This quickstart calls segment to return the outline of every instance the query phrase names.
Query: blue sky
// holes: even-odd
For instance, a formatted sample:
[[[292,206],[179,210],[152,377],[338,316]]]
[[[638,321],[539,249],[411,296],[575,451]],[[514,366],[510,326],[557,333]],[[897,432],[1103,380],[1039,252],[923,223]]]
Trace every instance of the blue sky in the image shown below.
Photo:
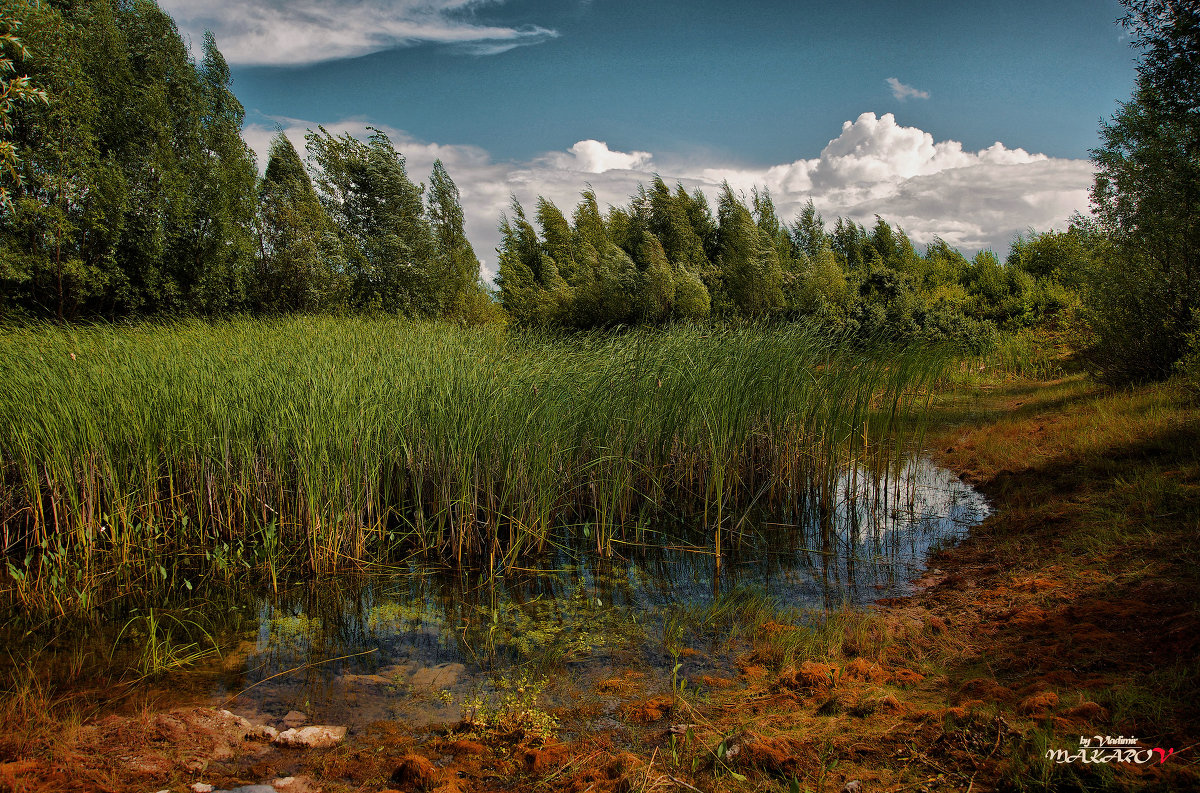
[[[1062,225],[1073,210],[1087,210],[1088,149],[1097,143],[1097,127],[1132,90],[1134,53],[1115,21],[1122,8],[1110,0],[1043,2],[814,2],[671,0],[163,0],[193,42],[209,27],[233,68],[234,89],[247,109],[246,139],[260,152],[277,125],[301,144],[306,126],[359,132],[368,122],[390,131],[416,180],[426,179],[433,157],[441,157],[464,193],[470,234],[484,265],[494,261],[495,220],[511,192],[527,202],[541,192],[568,208],[589,182],[605,202],[620,203],[651,173],[710,191],[725,178],[742,190],[759,183],[771,189],[786,216],[811,196],[829,220],[842,213],[868,223],[876,212],[899,223],[920,243],[937,234],[969,251],[1005,247],[1016,231]]]

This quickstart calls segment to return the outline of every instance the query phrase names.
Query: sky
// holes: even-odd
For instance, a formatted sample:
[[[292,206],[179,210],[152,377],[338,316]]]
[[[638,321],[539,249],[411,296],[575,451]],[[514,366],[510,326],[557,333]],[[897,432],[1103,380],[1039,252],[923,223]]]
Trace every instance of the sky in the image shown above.
[[[282,128],[303,152],[304,132],[317,126],[365,136],[367,124],[385,130],[405,157],[413,181],[427,181],[434,159],[440,158],[462,193],[469,235],[487,277],[494,276],[499,217],[514,195],[528,208],[543,194],[570,214],[582,190],[592,186],[602,204],[623,205],[653,175],[714,196],[725,179],[737,190],[768,187],[784,220],[791,220],[810,197],[828,222],[842,215],[871,226],[876,214],[905,229],[919,246],[938,236],[970,255],[987,247],[1004,255],[1015,233],[1064,227],[1074,211],[1087,211],[1092,172],[1087,152],[1098,144],[1098,127],[1133,90],[1135,52],[1116,21],[1123,11],[1117,0],[956,0],[844,0],[838,3],[789,0],[159,0],[197,50],[208,28],[232,68],[233,89],[247,110],[244,134],[264,169],[269,140]]]

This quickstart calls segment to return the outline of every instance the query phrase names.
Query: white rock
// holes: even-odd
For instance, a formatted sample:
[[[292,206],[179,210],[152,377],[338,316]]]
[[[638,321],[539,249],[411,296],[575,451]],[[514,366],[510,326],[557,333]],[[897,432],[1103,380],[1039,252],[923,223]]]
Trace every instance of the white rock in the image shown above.
[[[197,782],[192,784],[189,788],[195,793],[212,793],[214,790],[214,786],[204,783]]]
[[[289,729],[280,734],[274,739],[274,743],[281,746],[311,748],[324,748],[336,745],[344,739],[347,733],[347,726],[310,726],[306,727]]]
[[[279,732],[275,727],[268,725],[251,725],[248,736],[250,738],[272,742],[278,737]]]
[[[304,776],[290,776],[276,779],[271,783],[277,793],[321,793],[321,790],[311,778]]]

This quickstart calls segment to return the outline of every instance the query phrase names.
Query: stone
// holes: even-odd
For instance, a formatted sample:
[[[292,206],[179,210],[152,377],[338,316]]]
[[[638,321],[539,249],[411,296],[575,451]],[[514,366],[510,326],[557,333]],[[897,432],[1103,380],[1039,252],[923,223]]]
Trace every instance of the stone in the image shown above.
[[[189,788],[195,793],[213,793],[214,787],[211,785],[204,783],[197,782],[192,784]]]
[[[251,732],[253,728],[250,722],[243,717],[237,715],[228,710],[219,710],[220,714],[225,717],[227,722],[234,726],[247,732]]]
[[[290,776],[282,778],[278,778],[272,781],[272,785],[275,791],[279,793],[321,793],[321,788],[310,778],[306,776]]]
[[[281,720],[284,725],[289,728],[298,727],[304,725],[308,720],[308,716],[301,711],[291,710]]]
[[[274,741],[278,737],[279,732],[275,727],[268,725],[256,725],[252,734],[254,738],[270,742]]]
[[[862,787],[860,780],[850,780],[844,784],[839,793],[861,793]]]
[[[274,739],[274,743],[281,746],[307,748],[325,748],[333,746],[343,741],[347,733],[347,726],[334,726],[321,725],[289,729],[280,734]]]

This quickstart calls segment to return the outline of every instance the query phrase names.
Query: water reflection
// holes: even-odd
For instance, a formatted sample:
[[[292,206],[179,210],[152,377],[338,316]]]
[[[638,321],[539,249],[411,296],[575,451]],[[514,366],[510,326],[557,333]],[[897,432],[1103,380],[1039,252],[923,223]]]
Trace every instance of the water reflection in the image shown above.
[[[779,605],[820,611],[907,593],[931,548],[953,541],[990,511],[983,497],[925,457],[908,460],[882,487],[869,486],[862,472],[847,473],[825,511],[811,498],[769,515],[748,516],[728,543],[716,579],[710,534],[682,526],[665,529],[653,545],[616,545],[614,558],[598,559],[564,539],[538,569],[513,571],[502,578],[456,572],[415,562],[382,575],[337,577],[258,601],[252,611],[258,628],[227,659],[215,695],[234,696],[234,710],[277,718],[297,709],[316,721],[361,724],[390,717],[422,722],[455,720],[463,696],[489,688],[489,672],[516,675],[557,668],[577,678],[596,678],[621,668],[657,669],[667,663],[659,633],[665,609],[709,604],[720,590],[753,587]],[[557,686],[551,696],[571,697],[568,686]],[[718,671],[725,659],[702,660]]]

